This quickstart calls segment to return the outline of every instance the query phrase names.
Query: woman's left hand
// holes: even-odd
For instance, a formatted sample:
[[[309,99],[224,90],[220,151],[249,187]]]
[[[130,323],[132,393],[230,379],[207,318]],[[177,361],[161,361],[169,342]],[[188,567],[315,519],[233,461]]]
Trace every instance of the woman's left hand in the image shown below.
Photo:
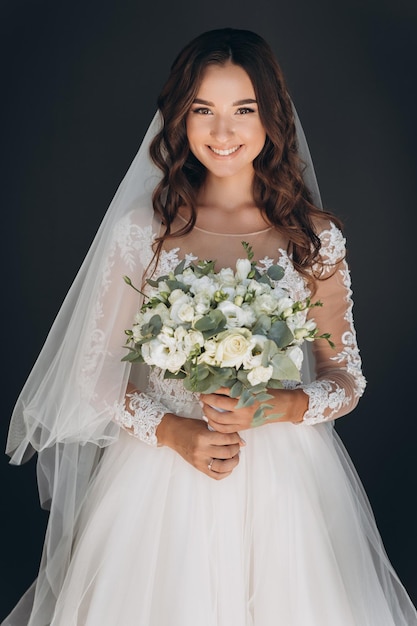
[[[250,406],[236,409],[239,399],[230,397],[230,388],[220,388],[216,393],[199,395],[203,405],[203,412],[208,421],[209,426],[220,433],[232,433],[248,429],[254,426],[253,416],[259,406],[257,402]],[[274,397],[266,403],[274,407],[265,411],[264,424],[279,421],[296,423],[302,421],[302,417],[308,406],[308,398],[302,390],[267,390]],[[269,413],[272,418],[267,418]]]

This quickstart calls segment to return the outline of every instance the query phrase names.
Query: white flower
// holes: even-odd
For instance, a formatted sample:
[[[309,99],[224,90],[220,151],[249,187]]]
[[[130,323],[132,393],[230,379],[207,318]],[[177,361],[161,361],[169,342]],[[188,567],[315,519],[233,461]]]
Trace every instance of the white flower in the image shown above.
[[[273,366],[262,367],[264,366],[257,366],[248,373],[247,377],[250,384],[254,386],[261,383],[265,383],[269,381],[272,376],[273,372]]]
[[[166,369],[174,373],[178,372],[178,371],[187,360],[187,355],[184,350],[176,350],[177,345],[174,337],[169,337],[160,333],[157,338],[150,341],[142,345],[142,355],[145,361],[148,365],[155,366],[165,370]]]
[[[270,293],[266,293],[257,295],[253,303],[254,308],[258,314],[263,314],[270,315],[275,312],[278,307],[279,301]]]
[[[238,259],[236,263],[236,275],[239,280],[242,281],[246,279],[252,268],[251,263],[248,259]]]
[[[301,370],[301,368],[303,360],[303,353],[300,347],[298,346],[293,346],[286,351],[286,355],[292,360],[298,370]]]
[[[239,368],[242,364],[245,357],[251,349],[251,334],[249,330],[245,329],[236,329],[222,332],[218,336],[218,342],[216,347],[215,358],[216,363],[222,367],[234,367]]]
[[[244,358],[243,363],[243,367],[248,370],[253,369],[260,366],[262,362],[263,355],[263,351],[265,343],[269,341],[264,335],[253,335],[251,341],[251,349]]]
[[[304,326],[299,327],[294,329],[292,331],[296,340],[299,341],[304,339],[309,336],[311,332],[315,330],[316,326],[316,324],[313,320],[309,320],[305,322]]]
[[[251,326],[255,320],[255,316],[253,310],[249,307],[242,308],[229,301],[223,301],[219,303],[218,308],[226,318],[226,327],[231,328]]]
[[[177,373],[185,363],[187,359],[187,354],[183,351],[177,351],[171,353],[171,352],[166,355],[165,368],[166,369],[173,373]]]
[[[195,330],[191,330],[187,332],[186,331],[183,341],[185,351],[189,354],[198,345],[201,349],[204,345],[204,337],[202,333]]]
[[[203,295],[211,299],[214,293],[218,288],[216,281],[211,279],[209,276],[203,276],[198,278],[191,284],[190,288],[190,292],[194,294],[198,294]]]
[[[188,286],[190,285],[197,280],[197,279],[192,268],[188,267],[189,268],[185,268],[180,278],[181,278],[181,282],[182,282]]]
[[[279,315],[283,315],[284,318],[289,317],[287,316],[292,315],[294,302],[291,298],[287,297],[283,297],[278,301],[277,314]]]
[[[234,286],[236,282],[233,270],[230,268],[223,268],[218,272],[217,279],[218,281],[221,286]]]
[[[209,365],[216,365],[215,357],[216,349],[216,343],[214,339],[210,339],[204,342],[204,351],[198,358],[198,363],[205,363]]]
[[[204,315],[209,312],[211,304],[211,300],[210,296],[206,293],[197,293],[195,296],[193,301],[196,314],[200,315]]]
[[[187,295],[183,293],[183,297],[176,299],[170,310],[170,316],[173,321],[177,324],[192,322],[195,316],[192,298]]]
[[[188,297],[187,296],[183,290],[179,289],[174,289],[170,294],[168,298],[169,303],[172,305],[179,300],[180,300],[184,297]]]

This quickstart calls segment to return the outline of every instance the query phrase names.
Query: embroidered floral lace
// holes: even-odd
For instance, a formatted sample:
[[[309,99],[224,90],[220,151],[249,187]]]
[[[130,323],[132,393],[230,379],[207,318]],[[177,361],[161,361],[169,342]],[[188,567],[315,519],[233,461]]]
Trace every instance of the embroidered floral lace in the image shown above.
[[[142,392],[135,392],[126,395],[125,403],[117,405],[114,412],[114,421],[122,426],[131,435],[152,446],[157,446],[156,430],[163,417],[169,411],[164,405],[150,396]]]
[[[366,382],[361,369],[361,362],[353,322],[352,309],[353,305],[349,270],[345,258],[346,250],[344,237],[335,225],[327,223],[320,234],[321,244],[321,261],[324,265],[323,274],[324,280],[317,281],[317,289],[312,299],[321,302],[323,306],[313,308],[310,313],[315,320],[320,332],[329,332],[334,345],[334,349],[324,340],[316,340],[312,345],[315,364],[315,374],[313,382],[303,381],[297,384],[309,397],[308,409],[304,415],[303,424],[310,425],[332,420],[348,413],[355,407],[365,388]],[[199,250],[198,258],[213,258],[213,248],[216,252],[216,268],[234,266],[235,260],[244,256],[241,240],[246,240],[253,248],[256,256],[258,249],[265,255],[258,263],[259,270],[266,270],[275,260],[286,270],[280,285],[288,289],[295,299],[303,299],[311,295],[304,279],[293,267],[290,255],[277,244],[277,237],[272,229],[246,235],[212,234],[194,228],[185,241],[181,238],[169,240],[174,247],[162,251],[157,273],[164,274],[172,270],[182,257],[188,262],[198,257],[188,254],[181,254],[182,250]],[[198,417],[198,399],[184,388],[181,381],[171,379],[165,380],[156,369],[150,372],[146,394],[139,394],[132,405],[134,416],[124,407],[119,407],[117,421],[132,434],[149,443],[156,445],[155,431],[164,413],[168,411],[190,417]],[[121,230],[123,236],[123,255],[129,259],[129,246],[140,251],[144,265],[148,264],[152,257],[150,232],[143,231],[134,224],[125,224]],[[295,387],[290,382],[287,387]],[[222,236],[225,240],[222,246]]]

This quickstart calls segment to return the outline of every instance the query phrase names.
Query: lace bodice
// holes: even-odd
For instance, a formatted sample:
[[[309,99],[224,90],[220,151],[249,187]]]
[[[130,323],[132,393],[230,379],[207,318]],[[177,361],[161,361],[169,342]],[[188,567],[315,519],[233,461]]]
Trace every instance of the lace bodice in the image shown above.
[[[365,380],[361,370],[361,363],[352,316],[352,295],[349,270],[345,258],[345,240],[337,226],[330,224],[319,235],[322,243],[321,259],[324,263],[324,280],[317,281],[317,289],[313,299],[322,301],[323,306],[312,309],[309,314],[314,316],[320,332],[329,332],[335,347],[331,348],[325,340],[313,341],[313,352],[315,364],[315,379],[311,382],[302,381],[299,385],[309,397],[309,407],[304,416],[304,424],[313,424],[334,419],[351,411],[356,405],[365,388]],[[150,374],[146,392],[156,400],[162,402],[171,411],[188,417],[197,416],[201,413],[197,396],[184,389],[181,380],[163,379],[163,373],[155,368]],[[266,256],[257,262],[259,269],[265,269],[278,260],[285,273],[279,284],[286,288],[295,299],[304,299],[311,294],[303,277],[295,270],[290,257],[283,248],[277,247],[274,255]],[[156,272],[158,276],[174,269],[181,258],[185,258],[187,262],[199,258],[191,253],[182,252],[182,247],[178,246],[162,252]],[[152,259],[151,239],[148,233],[141,233],[140,238],[142,243],[141,252],[144,264]],[[273,251],[270,231],[264,231],[269,240],[266,249],[263,244],[259,249]]]

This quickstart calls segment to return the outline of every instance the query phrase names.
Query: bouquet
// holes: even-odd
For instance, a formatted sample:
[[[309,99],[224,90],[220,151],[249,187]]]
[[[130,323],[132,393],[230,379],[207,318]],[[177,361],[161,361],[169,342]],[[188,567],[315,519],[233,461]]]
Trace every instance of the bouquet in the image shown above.
[[[313,304],[309,298],[303,301],[294,301],[285,288],[280,287],[279,282],[284,274],[283,268],[276,264],[261,272],[253,260],[254,254],[250,244],[242,242],[247,257],[237,260],[235,269],[227,268],[215,272],[214,261],[200,260],[187,265],[184,259],[168,274],[147,282],[151,288],[133,322],[132,328],[126,329],[128,354],[121,360],[132,362],[143,362],[163,370],[165,378],[182,379],[186,390],[198,393],[214,393],[222,387],[230,388],[230,397],[239,398],[237,408],[260,403],[254,414],[254,423],[264,420],[266,409],[274,408],[267,403],[272,397],[267,388],[282,388],[284,380],[300,381],[300,373],[303,357],[301,343],[319,338],[326,339],[332,346],[329,333],[319,334],[314,319],[306,319],[309,309],[322,304],[318,301]],[[125,282],[141,294],[129,277],[124,276]]]

